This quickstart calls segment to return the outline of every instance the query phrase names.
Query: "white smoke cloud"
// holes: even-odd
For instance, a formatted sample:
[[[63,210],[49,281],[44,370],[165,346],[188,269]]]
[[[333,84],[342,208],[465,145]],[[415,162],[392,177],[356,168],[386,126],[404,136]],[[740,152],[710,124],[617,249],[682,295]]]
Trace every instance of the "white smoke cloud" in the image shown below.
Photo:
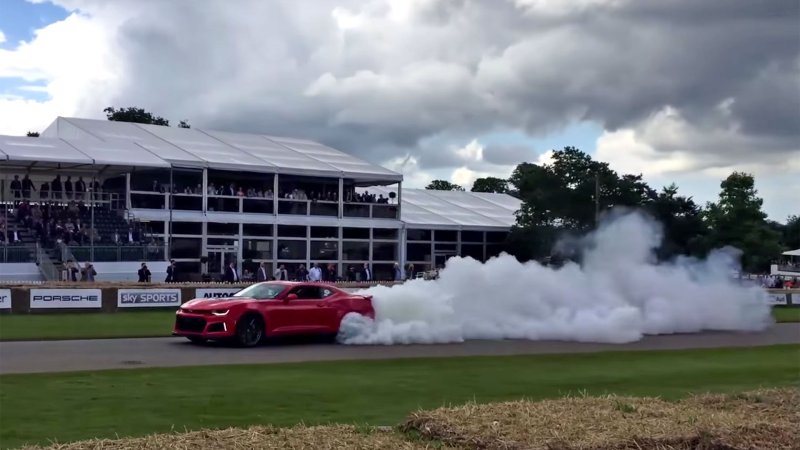
[[[544,267],[534,262],[520,264],[515,258],[504,254],[483,264],[471,258],[451,258],[437,281],[414,280],[394,287],[379,286],[360,292],[373,296],[376,321],[357,315],[346,316],[341,326],[339,340],[346,344],[411,344],[459,342],[474,339],[513,339],[619,343],[637,341],[645,335],[699,332],[705,330],[760,331],[773,323],[764,289],[741,285],[730,276],[738,264],[736,253],[721,249],[703,261],[686,258],[659,264],[654,260],[653,251],[661,241],[660,226],[639,213],[627,213],[604,223],[594,234],[587,237],[582,265],[570,263],[558,269]]]

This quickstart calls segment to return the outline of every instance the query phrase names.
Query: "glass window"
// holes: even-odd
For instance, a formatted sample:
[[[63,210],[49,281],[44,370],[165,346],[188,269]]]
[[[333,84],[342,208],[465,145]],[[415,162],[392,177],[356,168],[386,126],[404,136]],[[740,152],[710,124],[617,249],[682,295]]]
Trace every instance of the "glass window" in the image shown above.
[[[273,236],[273,224],[243,224],[243,236]]]
[[[496,243],[501,243],[505,241],[509,233],[505,232],[487,232],[486,234],[487,242]]]
[[[258,299],[264,299],[264,300],[276,298],[286,287],[285,285],[266,283],[258,283],[250,286],[234,294],[233,297],[240,297]]]
[[[373,239],[384,240],[398,240],[398,230],[396,229],[374,228],[373,231]]]
[[[488,259],[494,256],[498,256],[504,249],[504,245],[500,244],[491,244],[486,246],[486,258]]]
[[[369,260],[369,242],[360,242],[344,241],[342,249],[342,259],[352,261],[365,261]]]
[[[280,259],[301,260],[306,260],[306,240],[280,240],[278,243],[278,256]]]
[[[339,236],[339,229],[336,227],[311,227],[311,238],[328,238],[337,239]]]
[[[431,261],[431,245],[428,243],[420,244],[422,243],[408,243],[407,246],[407,253],[406,258],[410,261]]]
[[[431,230],[409,229],[407,231],[407,240],[412,241],[430,241],[432,236]]]
[[[278,225],[278,237],[300,237],[305,238],[307,235],[307,227],[303,226],[285,225]]]
[[[264,259],[272,259],[272,240],[245,239],[243,242],[243,255],[244,259],[251,259],[255,260]]]
[[[215,238],[208,238],[207,240],[207,244],[210,245],[218,245],[233,246],[236,241],[235,239]]]
[[[483,237],[483,232],[479,231],[461,231],[461,242],[471,242],[482,243],[484,238]]]
[[[434,240],[438,242],[456,242],[458,238],[458,231],[452,230],[435,230],[434,235]]]
[[[447,244],[449,243],[443,244],[439,243],[435,243],[435,250],[438,251],[456,251],[457,249],[457,244]]]
[[[392,242],[393,243],[379,242],[373,242],[373,260],[378,261],[396,261],[396,256],[397,244]]]
[[[202,223],[198,222],[172,222],[172,234],[202,235]]]
[[[483,248],[483,244],[461,244],[461,256],[467,257],[471,257],[479,261],[484,261]]]
[[[311,260],[315,260],[338,261],[338,241],[311,241],[310,256]]]
[[[321,298],[325,298],[330,296],[333,294],[333,290],[332,290],[328,288],[321,288]]]
[[[146,234],[165,234],[165,222],[161,221],[143,221],[139,223]]]
[[[170,247],[170,257],[179,259],[190,258],[200,258],[202,250],[202,238],[173,238]]]
[[[343,239],[363,239],[367,240],[370,239],[370,228],[343,228]]]
[[[211,235],[237,236],[239,233],[239,224],[235,223],[229,223],[209,222],[207,225],[208,234]]]

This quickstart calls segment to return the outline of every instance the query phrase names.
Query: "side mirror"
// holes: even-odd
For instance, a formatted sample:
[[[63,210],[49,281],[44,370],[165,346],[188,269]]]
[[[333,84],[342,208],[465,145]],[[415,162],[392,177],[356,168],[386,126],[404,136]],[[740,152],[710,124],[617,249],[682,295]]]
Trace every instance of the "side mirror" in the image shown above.
[[[286,302],[298,299],[298,296],[295,294],[290,294],[288,295],[287,296],[285,300],[288,301]]]

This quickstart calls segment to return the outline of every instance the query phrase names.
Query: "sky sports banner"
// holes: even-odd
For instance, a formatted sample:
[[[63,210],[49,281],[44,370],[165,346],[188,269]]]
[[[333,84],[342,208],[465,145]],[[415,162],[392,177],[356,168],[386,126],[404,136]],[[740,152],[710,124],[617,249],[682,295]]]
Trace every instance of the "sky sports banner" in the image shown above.
[[[157,307],[176,307],[181,305],[181,293],[180,289],[119,289],[117,293],[118,300],[117,307],[122,308]]]
[[[8,289],[0,289],[0,309],[11,309],[11,291]]]
[[[101,308],[102,304],[102,294],[100,289],[30,289],[30,309],[67,308]]]
[[[195,294],[195,298],[202,299],[219,298],[223,298],[230,297],[241,290],[241,288],[231,287],[222,287],[218,288],[200,288],[196,289]]]

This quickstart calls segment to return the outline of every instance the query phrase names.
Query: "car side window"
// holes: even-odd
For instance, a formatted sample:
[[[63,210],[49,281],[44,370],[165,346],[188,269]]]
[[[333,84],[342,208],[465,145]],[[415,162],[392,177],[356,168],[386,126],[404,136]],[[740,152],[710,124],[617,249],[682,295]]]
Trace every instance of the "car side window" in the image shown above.
[[[333,293],[332,289],[322,288],[320,290],[320,298],[326,298],[332,295]]]
[[[315,287],[305,286],[297,287],[291,292],[297,295],[298,299],[310,300],[319,299],[319,289]]]

